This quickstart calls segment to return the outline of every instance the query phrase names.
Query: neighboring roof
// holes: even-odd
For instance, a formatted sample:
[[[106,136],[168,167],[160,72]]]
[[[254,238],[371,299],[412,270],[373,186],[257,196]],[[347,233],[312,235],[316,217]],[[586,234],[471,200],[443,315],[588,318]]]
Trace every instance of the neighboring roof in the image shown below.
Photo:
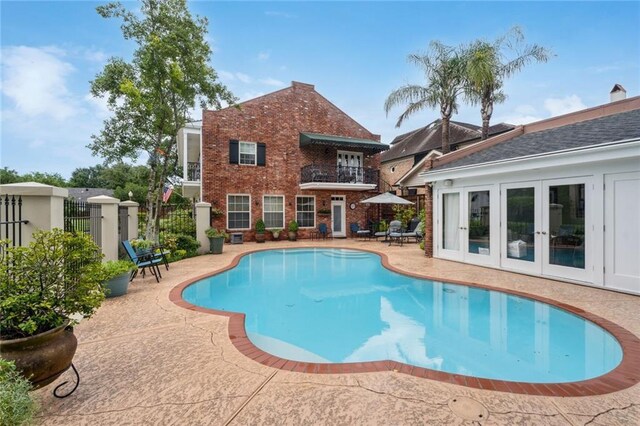
[[[373,140],[353,138],[315,133],[306,133],[300,132],[300,147],[311,145],[319,145],[358,149],[366,149],[378,152],[387,150],[389,146]]]
[[[381,155],[381,162],[386,162],[409,156],[426,153],[435,149],[440,149],[442,145],[442,121],[438,119],[426,126],[412,131],[396,137],[391,143],[391,148],[386,152]],[[454,121],[450,121],[449,131],[451,148],[461,143],[474,141],[481,138],[481,127],[472,124]],[[505,123],[500,123],[489,127],[489,135],[492,136],[511,130],[515,126]]]
[[[424,180],[419,179],[419,173],[424,172],[426,162],[438,157],[442,156],[442,153],[436,150],[434,150],[424,157],[411,168],[408,172],[395,182],[394,186],[408,187],[408,188],[420,186],[424,186]]]
[[[81,201],[85,201],[89,198],[97,196],[105,196],[113,197],[114,192],[110,189],[100,188],[67,188],[69,192],[69,197],[74,198]]]
[[[491,146],[445,164],[438,165],[436,161],[432,170],[442,170],[534,155],[555,152],[569,149],[584,148],[600,144],[640,138],[640,108],[602,117],[533,132],[521,134],[503,142]]]

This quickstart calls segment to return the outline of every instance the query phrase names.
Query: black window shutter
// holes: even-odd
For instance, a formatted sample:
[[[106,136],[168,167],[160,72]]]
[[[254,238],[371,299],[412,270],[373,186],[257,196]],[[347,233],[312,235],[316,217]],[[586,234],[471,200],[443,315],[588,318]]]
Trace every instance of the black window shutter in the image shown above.
[[[266,164],[266,145],[263,143],[258,143],[257,146],[257,166],[265,166]]]
[[[237,140],[230,140],[229,143],[229,163],[232,164],[238,164],[239,162],[239,141]]]

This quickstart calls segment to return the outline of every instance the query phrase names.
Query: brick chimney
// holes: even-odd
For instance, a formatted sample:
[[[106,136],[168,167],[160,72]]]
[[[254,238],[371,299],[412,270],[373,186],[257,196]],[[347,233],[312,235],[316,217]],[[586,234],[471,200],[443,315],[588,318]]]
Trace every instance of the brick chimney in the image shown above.
[[[615,84],[611,91],[610,92],[610,102],[614,102],[626,99],[626,91],[623,86],[619,84]]]

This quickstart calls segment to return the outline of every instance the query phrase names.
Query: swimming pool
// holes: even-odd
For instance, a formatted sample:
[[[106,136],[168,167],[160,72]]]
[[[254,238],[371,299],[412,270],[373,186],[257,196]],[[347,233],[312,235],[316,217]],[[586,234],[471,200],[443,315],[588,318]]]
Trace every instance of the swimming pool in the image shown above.
[[[600,376],[614,369],[622,361],[622,349],[614,337],[596,324],[546,303],[507,293],[462,285],[432,281],[400,275],[383,267],[378,255],[354,250],[311,248],[260,251],[243,256],[235,268],[191,284],[182,291],[182,299],[195,305],[216,310],[246,313],[245,326],[247,335],[254,345],[269,353],[285,359],[317,363],[340,363],[391,360],[428,369],[483,378],[532,383],[560,383],[580,381]]]

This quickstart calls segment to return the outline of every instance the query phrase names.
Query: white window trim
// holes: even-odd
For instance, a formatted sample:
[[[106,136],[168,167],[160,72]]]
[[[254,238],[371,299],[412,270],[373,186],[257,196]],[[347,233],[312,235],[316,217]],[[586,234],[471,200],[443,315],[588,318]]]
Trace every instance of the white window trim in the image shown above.
[[[244,166],[256,166],[257,164],[257,142],[239,141],[238,144],[238,164]],[[254,162],[252,163],[242,163],[241,160],[241,148],[242,144],[253,145],[254,149]]]
[[[287,225],[285,219],[285,211],[286,209],[285,198],[284,194],[263,194],[262,203],[262,218],[265,222],[266,224],[265,217],[265,197],[281,197],[282,199],[282,220],[283,226],[282,228],[274,227],[267,227],[265,228],[270,230],[277,229],[286,229]],[[272,213],[276,213],[274,212],[269,212]]]
[[[240,231],[251,230],[252,219],[251,206],[252,206],[251,201],[251,194],[233,193],[227,193],[226,196],[226,204],[227,202],[226,208],[227,212],[226,221],[227,229],[236,231]],[[249,196],[249,228],[229,228],[229,214],[231,213],[229,209],[229,196]],[[234,211],[234,213],[240,213],[242,212]]]
[[[309,227],[304,227],[300,226],[300,229],[315,229],[317,223],[316,210],[317,206],[316,202],[316,196],[314,195],[296,195],[295,200],[296,203],[295,208],[295,215],[294,219],[295,219],[297,223],[297,212],[298,214],[297,206],[298,208],[297,201],[297,197],[313,198],[314,202],[313,215],[313,226]]]
[[[347,158],[352,155],[359,157],[361,163],[359,167],[363,168],[364,166],[364,156],[363,152],[337,150],[336,157],[336,163],[338,158],[338,154],[343,154],[343,160],[346,154]],[[346,165],[342,164],[343,167],[357,167],[355,166],[351,166],[348,164]]]

